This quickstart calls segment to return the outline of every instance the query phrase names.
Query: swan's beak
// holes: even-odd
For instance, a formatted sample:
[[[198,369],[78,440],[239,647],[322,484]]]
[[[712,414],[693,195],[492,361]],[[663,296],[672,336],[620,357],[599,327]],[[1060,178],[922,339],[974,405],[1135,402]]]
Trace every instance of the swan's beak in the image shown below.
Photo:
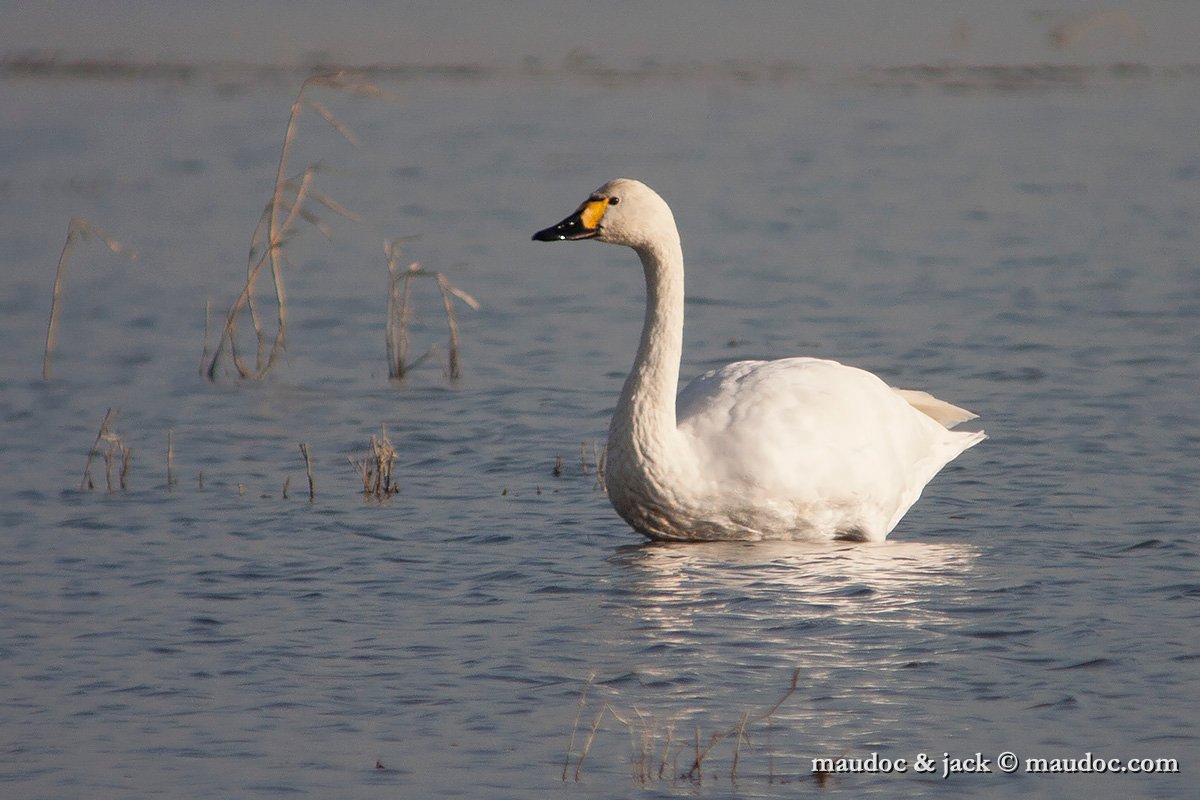
[[[536,241],[566,241],[586,239],[596,237],[599,232],[599,224],[608,206],[608,202],[604,200],[589,200],[582,205],[573,214],[554,226],[538,231],[531,238]]]

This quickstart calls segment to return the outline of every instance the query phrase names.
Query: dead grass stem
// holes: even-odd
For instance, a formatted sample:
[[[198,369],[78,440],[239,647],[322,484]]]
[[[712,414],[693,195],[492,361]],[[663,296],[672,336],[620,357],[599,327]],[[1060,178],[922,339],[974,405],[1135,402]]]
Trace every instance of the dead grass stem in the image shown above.
[[[566,781],[570,763],[571,756],[574,751],[575,739],[579,724],[586,701],[587,693],[595,678],[595,673],[591,673],[580,694],[577,704],[577,709],[576,714],[569,739],[563,766],[562,780]]]
[[[430,277],[436,280],[441,299],[449,334],[447,369],[451,380],[461,377],[459,355],[459,330],[454,300],[458,299],[476,311],[481,307],[478,301],[466,292],[452,285],[442,272],[422,269],[415,261],[402,270],[399,265],[402,239],[384,241],[384,252],[389,274],[389,283],[386,334],[387,353],[390,378],[398,380],[432,354],[432,349],[413,361],[409,361],[409,329],[412,313],[412,280],[418,277]]]
[[[367,454],[357,462],[352,458],[348,459],[362,478],[364,496],[382,500],[399,492],[399,487],[394,475],[394,467],[398,454],[384,431],[379,436],[371,435]]]
[[[681,779],[700,787],[706,775],[705,766],[717,745],[732,738],[733,744],[728,777],[732,785],[737,783],[739,769],[742,765],[744,750],[752,748],[750,732],[753,727],[765,723],[769,727],[776,712],[797,690],[800,669],[792,672],[790,686],[771,707],[758,715],[745,711],[734,726],[704,738],[700,722],[694,722],[691,743],[677,744],[675,737],[676,718],[669,719],[663,729],[655,718],[634,707],[624,714],[610,702],[602,702],[594,716],[587,736],[579,750],[575,749],[579,724],[588,705],[587,698],[595,677],[591,675],[581,692],[563,766],[562,778],[565,782],[572,773],[575,781],[581,780],[584,764],[606,717],[610,717],[623,726],[630,737],[632,774],[634,782],[642,785],[665,780],[669,773],[672,780]],[[691,765],[682,774],[678,768],[679,754],[691,750]],[[773,756],[768,752],[769,781],[775,781]],[[573,754],[577,756],[573,773],[570,769]],[[658,741],[663,738],[660,752]]]
[[[299,118],[305,109],[312,110],[352,144],[357,144],[357,137],[323,105],[308,95],[315,88],[326,88],[363,96],[379,96],[383,92],[374,84],[356,73],[339,72],[312,76],[303,81],[292,105],[280,152],[272,195],[254,231],[248,260],[246,282],[227,312],[221,335],[204,373],[214,381],[222,354],[227,352],[239,377],[261,379],[274,365],[285,347],[288,313],[283,274],[283,247],[293,234],[298,220],[306,220],[326,236],[330,228],[304,204],[311,200],[340,216],[357,219],[354,214],[328,196],[311,187],[319,165],[310,164],[298,174],[290,175],[290,164]],[[264,325],[256,293],[256,284],[261,274],[269,266],[275,304],[275,324],[273,337]],[[248,313],[255,332],[255,355],[253,367],[246,363],[239,349],[237,329],[242,313]]]
[[[584,475],[595,474],[594,489],[607,493],[606,474],[607,446],[601,447],[594,438],[591,444],[591,460],[589,461],[586,441],[580,443],[580,459],[581,469]]]
[[[94,458],[98,454],[104,459],[107,491],[114,492],[114,469],[117,474],[117,485],[122,491],[127,488],[129,471],[132,461],[132,451],[112,428],[116,413],[113,408],[109,408],[106,412],[97,435],[89,451],[85,466],[84,474],[80,484],[80,491],[89,491],[95,488],[91,470]]]
[[[315,485],[312,467],[311,451],[307,443],[301,442],[299,448],[304,458],[309,491],[309,498],[310,502],[315,500]],[[285,498],[287,494],[287,488],[285,484],[284,494]]]
[[[134,261],[138,257],[136,251],[126,247],[110,237],[101,229],[86,219],[76,217],[69,220],[65,242],[58,261],[52,294],[52,301],[44,351],[42,375],[44,380],[50,380],[52,355],[56,341],[58,324],[61,311],[61,296],[67,267],[77,242],[95,237],[104,243],[109,250]]]

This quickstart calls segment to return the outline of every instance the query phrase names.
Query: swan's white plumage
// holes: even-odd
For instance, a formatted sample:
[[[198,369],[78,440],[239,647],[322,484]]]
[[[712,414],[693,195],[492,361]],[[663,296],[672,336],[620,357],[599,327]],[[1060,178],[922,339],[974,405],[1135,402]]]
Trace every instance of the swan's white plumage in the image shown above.
[[[647,311],[638,353],[610,424],[606,481],[613,506],[632,527],[651,538],[671,540],[790,539],[815,541],[884,539],[940,469],[960,453],[985,438],[982,432],[952,432],[949,428],[976,415],[919,391],[893,389],[869,372],[824,359],[802,358],[736,362],[699,376],[676,396],[683,332],[683,261],[677,228],[668,205],[642,182],[619,178],[600,187],[574,215],[534,236],[540,240],[592,238],[633,247],[642,261],[647,285]]]

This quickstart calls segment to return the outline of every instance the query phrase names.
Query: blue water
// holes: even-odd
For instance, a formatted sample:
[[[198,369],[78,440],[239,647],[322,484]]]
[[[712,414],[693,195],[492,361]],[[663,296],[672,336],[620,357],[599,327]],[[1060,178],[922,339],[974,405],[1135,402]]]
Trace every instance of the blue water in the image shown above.
[[[293,164],[323,163],[313,185],[361,216],[356,222],[322,211],[331,239],[307,228],[288,243],[289,349],[265,381],[200,377],[207,301],[213,332],[243,280],[252,227],[269,196],[297,76],[231,67],[135,78],[3,73],[0,121],[0,475],[0,794],[6,797],[341,797],[740,796],[1183,797],[1197,762],[1197,697],[1200,242],[1200,80],[1192,68],[1045,70],[820,70],[644,67],[630,74],[587,63],[526,65],[377,74],[383,98],[314,94],[362,140],[354,149],[312,112],[301,117]],[[648,545],[610,510],[591,464],[637,339],[643,291],[633,255],[594,244],[539,246],[527,240],[616,174],[644,178],[676,209],[690,273],[685,378],[728,359],[806,354],[834,357],[975,410],[991,438],[947,467],[883,546]],[[478,298],[480,311],[460,306],[462,378],[447,379],[444,323],[433,285],[418,286],[413,349],[439,348],[401,384],[386,378],[384,238],[411,236],[404,253]],[[71,217],[84,217],[139,254],[134,262],[85,240],[70,255],[51,381],[40,375],[54,270]],[[89,449],[108,407],[133,454],[126,489],[107,490],[102,462],[93,464],[94,491],[79,490]],[[1178,774],[1031,774],[1025,758],[1083,758],[1176,758]],[[399,494],[365,501],[352,465],[381,431],[396,445]],[[813,775],[812,758],[871,756],[935,762],[934,773]],[[940,776],[942,754],[990,758],[993,773]],[[299,442],[312,449],[315,497],[311,502]],[[1000,752],[1020,757],[1014,775],[995,771]],[[167,486],[167,432],[174,443],[173,486]]]

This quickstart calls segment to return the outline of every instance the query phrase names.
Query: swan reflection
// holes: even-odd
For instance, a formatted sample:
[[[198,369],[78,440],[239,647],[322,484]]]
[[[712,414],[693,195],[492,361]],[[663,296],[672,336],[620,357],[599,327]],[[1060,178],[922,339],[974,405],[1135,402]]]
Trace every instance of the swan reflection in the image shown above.
[[[735,633],[766,645],[774,641],[793,649],[805,633],[823,633],[820,651],[827,655],[840,628],[863,624],[916,627],[945,621],[945,612],[965,587],[979,551],[969,545],[908,542],[843,545],[810,545],[780,541],[776,543],[649,544],[621,548],[613,560],[624,566],[635,601],[626,605],[626,613],[668,640],[678,641]]]
[[[748,732],[761,744],[756,753],[761,774],[808,774],[810,753],[841,752],[870,730],[902,730],[924,716],[905,699],[924,690],[952,665],[961,642],[954,619],[968,603],[979,549],[961,544],[887,542],[876,544],[809,545],[792,542],[627,545],[611,556],[614,598],[608,610],[607,642],[588,682],[586,715],[610,708],[624,715],[623,741],[636,734],[664,751],[663,730],[723,732],[746,719],[759,719],[783,699],[787,701]]]

